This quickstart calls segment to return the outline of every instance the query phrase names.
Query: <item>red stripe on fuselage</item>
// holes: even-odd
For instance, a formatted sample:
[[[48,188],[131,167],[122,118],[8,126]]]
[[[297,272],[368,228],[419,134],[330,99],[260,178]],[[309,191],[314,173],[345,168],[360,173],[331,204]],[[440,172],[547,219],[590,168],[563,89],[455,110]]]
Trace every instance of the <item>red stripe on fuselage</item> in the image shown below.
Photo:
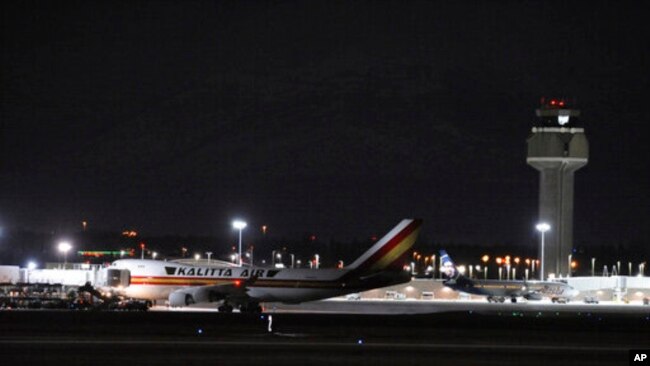
[[[149,276],[131,276],[131,285],[160,286],[198,286],[221,285],[238,282],[239,280],[242,284],[251,278],[216,278],[194,277]],[[250,284],[244,286],[249,287],[275,287],[298,288],[342,288],[342,280],[325,280],[321,281],[313,280],[260,279],[259,279]]]

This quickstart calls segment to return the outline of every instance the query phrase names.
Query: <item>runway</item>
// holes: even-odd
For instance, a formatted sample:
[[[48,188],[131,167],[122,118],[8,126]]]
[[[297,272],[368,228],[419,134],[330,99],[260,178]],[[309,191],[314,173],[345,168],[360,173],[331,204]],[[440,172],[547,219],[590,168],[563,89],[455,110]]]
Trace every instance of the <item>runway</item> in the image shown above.
[[[585,313],[612,314],[650,315],[650,306],[644,305],[640,303],[626,304],[618,302],[608,301],[597,304],[588,304],[581,302],[571,302],[564,304],[553,303],[549,300],[535,301],[520,301],[516,303],[507,302],[501,303],[490,303],[485,300],[394,300],[373,299],[369,300],[347,300],[339,298],[310,302],[294,305],[275,303],[267,304],[268,311],[285,312],[295,312],[349,314],[375,314],[379,315],[402,314],[425,314],[461,311],[469,311],[484,314],[495,314],[512,311],[540,315],[558,313],[572,315]]]
[[[43,364],[166,364],[174,363],[187,365],[208,363],[214,364],[253,365],[259,364],[308,365],[342,364],[369,365],[423,364],[450,365],[498,365],[521,364],[536,365],[551,362],[562,365],[569,359],[573,365],[626,364],[627,349],[623,347],[555,347],[511,344],[497,345],[437,344],[367,343],[363,344],[338,342],[289,342],[260,340],[254,342],[200,341],[59,341],[38,341],[38,355],[33,354],[36,342],[12,341],[0,343],[5,347],[24,355],[15,360],[29,364],[36,362]]]
[[[629,349],[647,347],[650,342],[650,319],[636,314],[600,314],[596,316],[538,317],[518,314],[487,315],[474,312],[453,312],[430,314],[394,315],[271,313],[260,315],[238,314],[221,314],[213,312],[137,312],[1,311],[0,359],[19,364],[114,365],[118,364],[181,365],[307,365],[353,364],[358,365],[415,365],[424,364],[447,365],[549,365],[550,361],[558,365],[627,365]]]

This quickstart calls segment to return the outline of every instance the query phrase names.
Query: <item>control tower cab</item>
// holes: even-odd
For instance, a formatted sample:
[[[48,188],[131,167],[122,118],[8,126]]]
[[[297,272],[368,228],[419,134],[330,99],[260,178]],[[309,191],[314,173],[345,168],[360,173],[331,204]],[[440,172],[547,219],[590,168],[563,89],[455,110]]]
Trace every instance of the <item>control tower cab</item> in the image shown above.
[[[547,101],[542,97],[540,108],[535,111],[541,125],[551,127],[573,127],[578,125],[578,118],[580,115],[580,110],[573,108],[571,104],[562,99],[550,99]]]
[[[573,222],[574,172],[588,163],[589,147],[583,128],[578,126],[580,111],[565,99],[542,99],[541,105],[536,111],[537,119],[527,140],[527,163],[540,172],[539,205],[539,222],[550,223],[550,229],[545,235],[544,248],[539,250],[539,258],[543,252],[544,269],[543,278],[547,278],[549,274],[558,275],[570,275],[570,256],[573,246]]]

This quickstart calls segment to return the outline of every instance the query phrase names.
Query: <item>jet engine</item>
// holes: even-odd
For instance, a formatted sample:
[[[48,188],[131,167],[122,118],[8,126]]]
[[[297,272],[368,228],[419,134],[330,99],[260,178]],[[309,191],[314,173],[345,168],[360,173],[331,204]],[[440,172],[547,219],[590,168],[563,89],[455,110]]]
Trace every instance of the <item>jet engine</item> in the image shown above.
[[[212,289],[204,287],[198,287],[194,288],[185,288],[174,291],[169,296],[168,300],[171,307],[182,307],[191,305],[197,303],[203,303],[219,301],[225,299],[224,295],[216,292]]]
[[[543,297],[541,293],[537,292],[532,292],[525,294],[523,297],[528,300],[532,300],[537,301],[542,300]]]

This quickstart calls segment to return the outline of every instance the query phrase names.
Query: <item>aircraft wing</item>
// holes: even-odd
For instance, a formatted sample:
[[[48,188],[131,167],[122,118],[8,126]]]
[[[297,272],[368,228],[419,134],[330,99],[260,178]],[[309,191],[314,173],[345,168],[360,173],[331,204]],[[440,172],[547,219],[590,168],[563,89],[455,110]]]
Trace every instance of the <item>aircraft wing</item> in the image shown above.
[[[381,271],[375,273],[350,279],[348,281],[348,285],[358,287],[362,290],[365,288],[375,288],[389,286],[395,284],[407,282],[411,279],[411,274],[406,271]]]

